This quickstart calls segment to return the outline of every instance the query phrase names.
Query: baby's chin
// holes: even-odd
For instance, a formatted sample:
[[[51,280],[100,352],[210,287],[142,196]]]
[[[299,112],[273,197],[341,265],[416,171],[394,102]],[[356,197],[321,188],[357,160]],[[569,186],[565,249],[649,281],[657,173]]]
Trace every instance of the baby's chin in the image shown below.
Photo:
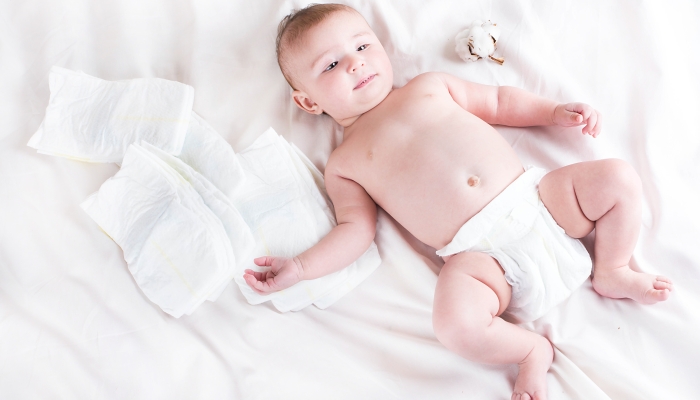
[[[389,83],[384,85],[378,90],[376,95],[371,97],[367,102],[363,104],[365,109],[362,113],[369,111],[374,108],[387,98],[389,94],[393,88],[390,81]]]
[[[373,87],[364,87],[359,89],[365,92],[354,93],[344,104],[336,104],[333,110],[324,109],[324,111],[338,122],[351,118],[355,118],[372,110],[386,98],[393,88],[389,82],[384,81],[372,82],[377,85]]]

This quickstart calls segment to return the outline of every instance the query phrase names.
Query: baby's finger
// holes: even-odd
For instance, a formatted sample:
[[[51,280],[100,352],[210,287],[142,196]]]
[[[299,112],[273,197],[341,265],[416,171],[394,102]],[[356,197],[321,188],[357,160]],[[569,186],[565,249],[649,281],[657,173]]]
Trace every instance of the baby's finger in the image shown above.
[[[568,103],[564,106],[567,111],[574,112],[581,114],[582,114],[586,106],[586,104],[582,103]]]
[[[262,257],[258,257],[254,259],[254,263],[259,266],[271,266],[274,259],[274,257],[268,256],[264,256]]]
[[[257,280],[261,281],[265,281],[267,273],[265,272],[259,272],[248,269],[244,271],[246,274],[251,275]]]
[[[256,293],[263,295],[267,295],[277,290],[267,281],[253,280],[251,279],[249,282],[246,278],[246,281]]]
[[[578,125],[582,123],[583,119],[582,115],[575,112],[569,112],[568,119],[569,119],[571,124],[568,126],[574,126]]]
[[[255,292],[262,295],[268,294],[264,292],[259,289],[258,289],[260,282],[255,278],[251,275],[245,273],[244,278],[244,279],[248,285]]]
[[[598,136],[602,128],[602,114],[597,112],[596,111],[597,118],[597,122],[593,130],[592,136],[595,138]]]
[[[567,110],[575,112],[581,115],[582,117],[581,123],[588,120],[593,110],[590,106],[584,103],[569,103],[567,109]]]
[[[582,133],[587,134],[592,134],[593,129],[596,124],[597,120],[597,116],[595,112],[590,112],[586,122],[586,125],[582,129]]]

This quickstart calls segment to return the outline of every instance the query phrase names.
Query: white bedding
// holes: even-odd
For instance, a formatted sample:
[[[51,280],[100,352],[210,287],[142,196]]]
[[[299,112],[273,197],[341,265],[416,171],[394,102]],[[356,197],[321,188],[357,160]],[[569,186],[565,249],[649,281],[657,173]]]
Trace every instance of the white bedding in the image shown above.
[[[429,247],[419,243],[383,212],[379,213],[377,243],[383,263],[366,281],[325,311],[310,307],[295,313],[279,313],[269,304],[250,306],[232,282],[215,303],[205,303],[192,315],[175,320],[146,299],[127,270],[121,251],[78,205],[118,170],[116,165],[85,163],[37,153],[25,145],[42,121],[49,98],[47,75],[53,64],[109,80],[152,77],[181,81],[195,88],[194,109],[239,152],[270,126],[299,148],[321,169],[343,134],[329,118],[306,115],[294,106],[273,54],[277,23],[292,8],[306,5],[306,1],[172,0],[75,1],[65,0],[10,0],[0,3],[0,333],[0,399],[508,399],[516,374],[516,366],[484,366],[467,361],[446,350],[435,338],[431,324],[432,297],[441,263]],[[517,86],[560,101],[586,101],[604,114],[604,129],[598,139],[583,136],[574,129],[497,127],[524,161],[550,169],[579,161],[615,157],[631,162],[643,179],[645,199],[642,233],[635,254],[642,269],[672,277],[676,288],[668,302],[651,306],[598,297],[588,282],[558,308],[528,326],[552,340],[558,351],[548,377],[551,399],[700,399],[700,252],[700,130],[697,119],[700,102],[700,7],[697,2],[575,1],[518,2],[389,0],[373,1],[349,0],[366,18],[386,47],[395,70],[395,84],[402,85],[420,72],[440,70],[480,83]],[[454,53],[454,36],[476,19],[490,19],[502,29],[496,55],[506,58],[503,67],[487,60],[466,64]]]

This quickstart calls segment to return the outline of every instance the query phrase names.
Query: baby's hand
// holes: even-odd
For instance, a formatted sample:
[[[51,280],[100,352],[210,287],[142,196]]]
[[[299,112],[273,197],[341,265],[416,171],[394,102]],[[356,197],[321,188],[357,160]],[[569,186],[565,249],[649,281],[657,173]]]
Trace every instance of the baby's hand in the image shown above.
[[[582,129],[582,134],[589,134],[595,138],[599,134],[602,127],[602,115],[590,106],[582,103],[559,104],[555,109],[553,119],[554,124],[565,127],[576,126],[586,124]]]
[[[296,257],[292,259],[280,257],[265,256],[254,259],[255,265],[271,267],[268,271],[258,272],[249,269],[245,270],[244,278],[247,283],[253,290],[259,294],[266,295],[292,286],[301,280],[304,272],[300,260]]]

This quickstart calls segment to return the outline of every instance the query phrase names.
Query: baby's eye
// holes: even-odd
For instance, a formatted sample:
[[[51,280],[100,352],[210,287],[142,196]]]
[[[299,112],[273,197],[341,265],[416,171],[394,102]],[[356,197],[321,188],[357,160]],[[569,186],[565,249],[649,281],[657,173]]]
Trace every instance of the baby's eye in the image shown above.
[[[364,44],[359,47],[358,47],[357,51],[362,51],[366,49],[369,45],[368,44]]]
[[[325,70],[325,71],[329,71],[335,67],[338,63],[339,62],[335,61],[331,63]]]

